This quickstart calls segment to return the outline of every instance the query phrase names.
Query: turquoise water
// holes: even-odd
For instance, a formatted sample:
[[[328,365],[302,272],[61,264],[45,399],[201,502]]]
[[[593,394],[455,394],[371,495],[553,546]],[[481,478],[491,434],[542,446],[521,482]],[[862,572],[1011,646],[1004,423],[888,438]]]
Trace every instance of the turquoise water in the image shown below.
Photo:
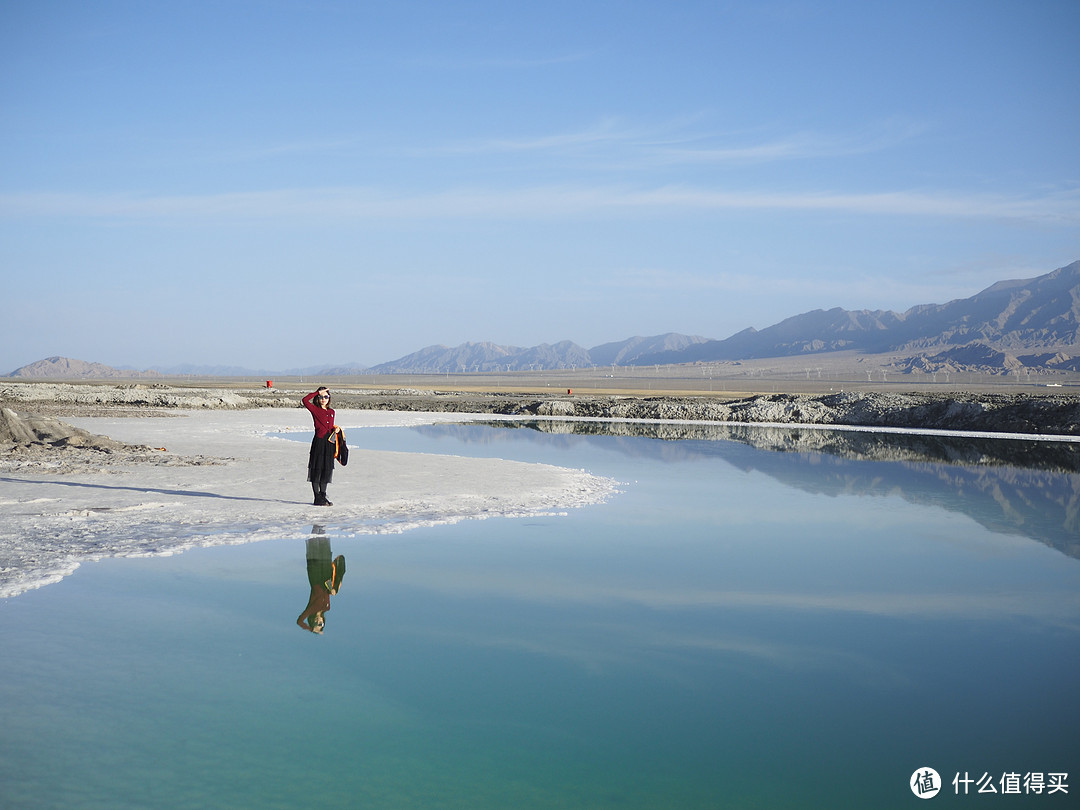
[[[472,521],[400,534],[356,537],[331,521],[310,530],[348,564],[320,637],[296,626],[310,596],[305,542],[279,542],[195,550],[172,558],[110,560],[85,566],[61,583],[0,602],[0,802],[4,808],[531,808],[907,807],[918,803],[908,784],[916,768],[933,767],[946,779],[937,804],[1068,807],[1080,792],[1080,559],[1080,480],[1074,447],[841,436],[686,428],[683,438],[566,434],[537,426],[454,425],[353,431],[359,447],[512,458],[578,467],[620,480],[622,492],[608,503],[542,518]],[[1020,796],[953,796],[953,774],[1068,773],[1069,793]]]

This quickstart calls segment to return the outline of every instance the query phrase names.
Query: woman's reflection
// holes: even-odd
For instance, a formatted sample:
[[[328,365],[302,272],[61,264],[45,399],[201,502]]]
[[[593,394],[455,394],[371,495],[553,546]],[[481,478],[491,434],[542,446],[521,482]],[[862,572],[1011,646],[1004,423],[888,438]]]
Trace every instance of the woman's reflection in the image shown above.
[[[324,536],[325,528],[320,525],[312,525],[312,535],[306,542],[307,570],[311,591],[307,606],[297,619],[297,626],[314,633],[323,634],[325,622],[325,614],[330,608],[330,596],[337,594],[345,573],[345,560],[342,554],[333,560],[329,538]]]

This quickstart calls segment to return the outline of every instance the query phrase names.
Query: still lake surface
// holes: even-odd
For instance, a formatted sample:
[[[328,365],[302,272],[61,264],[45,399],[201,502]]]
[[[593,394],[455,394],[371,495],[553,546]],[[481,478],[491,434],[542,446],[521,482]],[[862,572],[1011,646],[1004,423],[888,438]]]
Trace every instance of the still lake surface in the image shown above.
[[[63,582],[0,601],[0,806],[7,808],[892,808],[919,804],[909,784],[916,769],[935,768],[945,782],[937,804],[1071,807],[1080,785],[1080,445],[749,428],[512,422],[367,429],[349,434],[356,447],[518,459],[580,468],[621,481],[621,492],[606,503],[550,517],[470,521],[390,535],[355,535],[328,515],[308,543],[292,541],[198,549],[170,558],[117,559],[84,566]],[[347,566],[320,637],[296,627],[310,594],[306,551],[327,544]],[[1069,791],[1003,797],[1002,776],[1065,773]],[[953,795],[956,773],[991,777],[999,795]]]

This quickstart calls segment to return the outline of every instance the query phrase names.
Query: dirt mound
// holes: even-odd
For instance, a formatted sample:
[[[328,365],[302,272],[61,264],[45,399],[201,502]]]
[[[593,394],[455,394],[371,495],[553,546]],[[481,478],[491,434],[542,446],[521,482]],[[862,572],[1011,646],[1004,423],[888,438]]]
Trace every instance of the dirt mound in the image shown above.
[[[101,435],[92,434],[87,431],[48,417],[17,413],[9,408],[1,408],[0,413],[0,452],[54,448],[84,448],[109,453],[122,450],[143,449],[117,441]]]

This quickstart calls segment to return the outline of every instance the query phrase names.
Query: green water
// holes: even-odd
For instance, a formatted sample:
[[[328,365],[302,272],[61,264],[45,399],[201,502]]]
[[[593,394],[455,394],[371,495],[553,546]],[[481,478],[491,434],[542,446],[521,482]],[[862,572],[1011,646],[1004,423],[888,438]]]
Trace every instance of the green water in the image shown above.
[[[519,458],[582,468],[623,481],[621,493],[606,504],[543,518],[473,521],[395,535],[357,536],[330,521],[311,530],[348,563],[319,637],[296,626],[310,594],[304,542],[275,542],[195,550],[176,557],[112,560],[85,566],[65,581],[0,602],[0,808],[781,808],[922,806],[907,785],[917,767],[934,767],[947,782],[934,805],[1069,807],[1080,785],[1049,795],[953,795],[953,774],[1064,773],[1074,782],[1080,758],[1080,561],[1075,557],[1078,474],[1024,452],[1016,463],[954,464],[940,458],[867,461],[836,452],[772,452],[742,441],[548,434],[523,428],[445,426],[420,429],[371,429],[352,439],[362,447]]]

